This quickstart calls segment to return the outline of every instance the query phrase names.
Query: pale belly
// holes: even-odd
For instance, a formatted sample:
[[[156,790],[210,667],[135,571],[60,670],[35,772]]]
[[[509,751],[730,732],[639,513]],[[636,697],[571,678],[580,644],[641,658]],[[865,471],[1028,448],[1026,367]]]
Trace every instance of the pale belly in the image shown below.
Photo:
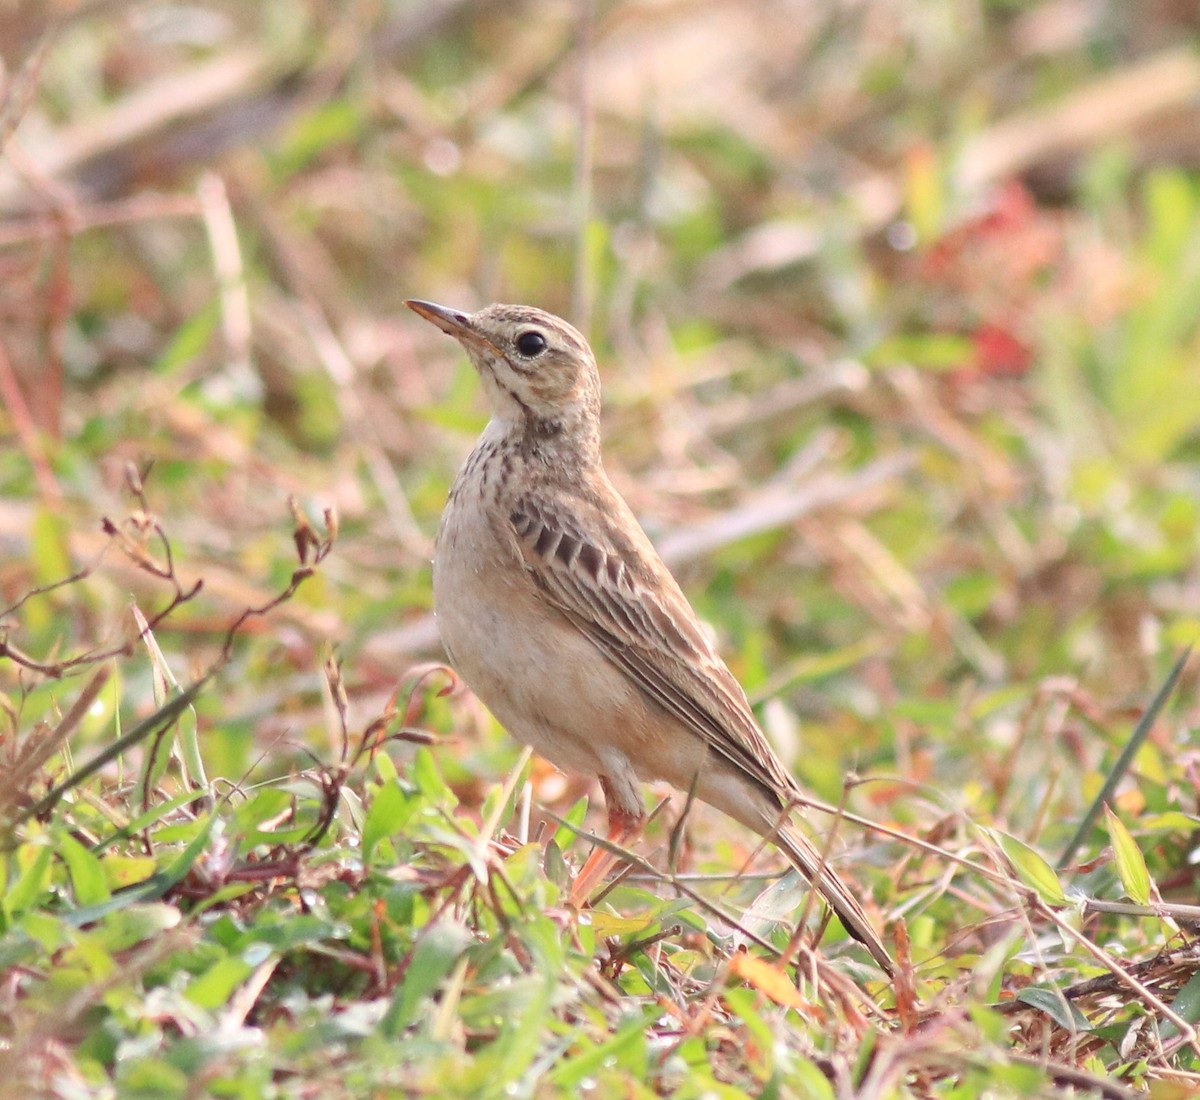
[[[542,600],[513,547],[503,544],[480,517],[448,510],[438,540],[433,575],[435,612],[441,639],[454,668],[511,735],[562,769],[596,775],[606,770],[595,742],[605,739],[596,727],[619,722],[627,727],[644,722],[645,704],[639,694],[580,632]]]
[[[611,792],[628,812],[640,812],[643,803],[639,780],[663,779],[686,792],[700,771],[699,797],[759,830],[775,809],[703,744],[702,740],[651,700],[586,635],[547,601],[526,571],[516,547],[492,529],[479,508],[456,507],[452,501],[444,515],[435,553],[433,588],[438,629],[452,666],[512,736],[561,769],[607,778]]]

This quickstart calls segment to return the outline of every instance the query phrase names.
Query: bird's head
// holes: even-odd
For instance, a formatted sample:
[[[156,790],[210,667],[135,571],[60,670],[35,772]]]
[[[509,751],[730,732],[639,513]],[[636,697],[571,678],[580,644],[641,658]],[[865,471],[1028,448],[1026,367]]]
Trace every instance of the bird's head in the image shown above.
[[[537,308],[520,305],[492,304],[472,314],[422,300],[407,300],[406,305],[462,344],[482,381],[492,416],[510,431],[535,436],[564,436],[592,444],[598,435],[600,388],[594,356],[582,335],[566,321]]]

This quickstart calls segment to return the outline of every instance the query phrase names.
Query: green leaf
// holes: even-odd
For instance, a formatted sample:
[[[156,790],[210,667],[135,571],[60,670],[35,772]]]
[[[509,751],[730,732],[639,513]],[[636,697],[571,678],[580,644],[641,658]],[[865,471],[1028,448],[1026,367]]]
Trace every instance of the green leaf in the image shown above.
[[[457,799],[446,783],[439,771],[433,753],[425,747],[420,747],[415,754],[411,769],[411,775],[421,794],[437,805],[457,805]]]
[[[148,829],[160,820],[180,808],[205,797],[205,791],[185,791],[168,800],[156,805],[131,820],[114,833],[97,842],[91,850],[98,855],[111,845]]]
[[[394,762],[386,753],[380,752],[374,758],[372,766],[375,774],[375,778],[382,783],[393,782],[399,778]]]
[[[215,330],[220,314],[217,302],[213,301],[180,325],[176,330],[166,348],[152,367],[158,375],[169,376],[178,368],[187,364],[203,351]]]
[[[1185,835],[1190,834],[1200,823],[1200,819],[1195,815],[1186,813],[1180,810],[1168,810],[1163,812],[1146,814],[1141,815],[1138,820],[1139,828],[1142,833],[1168,833],[1175,832]]]
[[[1194,1024],[1200,1021],[1200,973],[1194,973],[1179,991],[1169,1006],[1176,1014],[1189,1023]],[[1178,1033],[1175,1025],[1170,1020],[1162,1021],[1160,1032],[1162,1040],[1167,1040]]]
[[[416,1018],[417,1011],[424,999],[433,993],[450,972],[462,954],[473,941],[473,937],[465,926],[449,921],[442,921],[427,930],[418,943],[403,981],[396,990],[390,1007],[381,1025],[385,1034],[396,1036]]]
[[[191,983],[184,994],[191,1002],[203,1008],[215,1009],[226,1003],[236,988],[249,977],[255,967],[240,957],[227,956],[216,963]]]
[[[259,789],[243,804],[235,810],[235,820],[238,828],[245,832],[256,832],[259,826],[269,819],[278,817],[291,803],[292,797],[287,791],[275,786],[267,786]]]
[[[3,904],[6,915],[11,918],[28,910],[49,885],[52,849],[48,842],[36,844],[24,844],[17,851],[17,862],[22,871],[16,882],[5,894]]]
[[[576,801],[564,816],[563,820],[564,824],[560,825],[554,835],[553,840],[562,852],[569,848],[586,818],[589,805],[589,798],[585,795]]]
[[[186,875],[207,844],[212,831],[218,819],[213,813],[201,821],[196,835],[187,846],[166,869],[125,890],[121,890],[107,901],[77,909],[65,915],[65,919],[76,926],[83,926],[101,918],[111,912],[117,911],[139,902],[160,898]]]
[[[1145,860],[1136,842],[1121,821],[1106,803],[1104,808],[1110,839],[1112,843],[1117,870],[1127,895],[1135,904],[1146,905],[1151,902],[1151,881]]]
[[[163,903],[149,903],[132,905],[108,914],[94,932],[96,940],[109,953],[123,952],[139,944],[159,937],[161,933],[177,926],[181,919],[181,912],[174,906]]]
[[[42,507],[34,513],[31,532],[32,565],[34,577],[39,585],[50,584],[64,579],[72,573],[68,546],[69,524],[63,516]]]
[[[880,342],[870,355],[869,365],[887,367],[899,361],[921,368],[935,370],[948,370],[961,366],[970,359],[973,351],[971,341],[966,337],[945,333],[896,334]]]
[[[194,1094],[195,1082],[181,1069],[173,1066],[158,1058],[145,1056],[121,1060],[118,1064],[116,1081],[119,1095],[143,1100],[152,1097],[170,1100],[177,1097],[181,1098]]]
[[[1017,996],[1017,1000],[1030,1005],[1049,1016],[1062,1027],[1072,1032],[1084,1032],[1092,1030],[1092,1026],[1087,1019],[1060,991],[1041,987],[1031,987],[1024,988]]]
[[[92,905],[108,900],[111,896],[104,867],[101,860],[90,850],[67,832],[58,838],[57,849],[67,867],[77,904]]]
[[[1022,841],[998,829],[987,830],[999,844],[1023,883],[1034,891],[1046,903],[1053,906],[1066,906],[1069,901],[1052,867],[1041,855]]]
[[[597,909],[590,913],[591,925],[600,937],[643,935],[659,923],[656,915],[644,913],[636,916],[628,917],[606,912]]]
[[[547,879],[563,890],[568,888],[571,880],[570,872],[558,843],[552,838],[545,846],[543,865],[543,870]]]
[[[203,820],[196,836],[165,870],[162,874],[163,883],[162,892],[179,882],[188,872],[207,844],[210,836],[218,821],[217,814],[211,813]]]
[[[274,146],[273,167],[277,179],[283,181],[298,171],[328,148],[348,142],[359,130],[363,123],[363,106],[352,98],[342,98],[320,103],[308,113],[296,118]]]
[[[135,855],[124,855],[117,853],[109,853],[100,860],[101,868],[104,874],[107,890],[124,889],[145,881],[158,871],[158,862],[153,856]],[[81,903],[91,905],[107,899],[101,899],[97,901]]]
[[[599,1043],[569,1059],[564,1059],[547,1078],[554,1085],[560,1088],[575,1089],[583,1079],[594,1073],[611,1060],[618,1061],[628,1048],[645,1041],[645,1033],[659,1013],[655,1010],[636,1014],[625,1022],[607,1041]]]
[[[362,855],[364,866],[370,867],[372,855],[379,841],[397,834],[412,816],[417,800],[406,795],[397,782],[389,782],[376,789],[367,812],[362,833]]]

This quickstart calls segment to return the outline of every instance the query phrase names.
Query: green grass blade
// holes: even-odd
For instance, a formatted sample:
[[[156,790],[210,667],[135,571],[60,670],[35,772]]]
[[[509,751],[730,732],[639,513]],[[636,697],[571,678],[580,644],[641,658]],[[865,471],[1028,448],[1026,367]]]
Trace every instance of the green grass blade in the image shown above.
[[[1068,866],[1092,828],[1102,808],[1112,796],[1118,783],[1127,771],[1136,753],[1144,741],[1175,687],[1193,650],[1188,645],[1177,659],[1169,674],[1135,728],[1129,740],[1109,774],[1106,780],[1056,864],[1056,870],[1063,870]]]

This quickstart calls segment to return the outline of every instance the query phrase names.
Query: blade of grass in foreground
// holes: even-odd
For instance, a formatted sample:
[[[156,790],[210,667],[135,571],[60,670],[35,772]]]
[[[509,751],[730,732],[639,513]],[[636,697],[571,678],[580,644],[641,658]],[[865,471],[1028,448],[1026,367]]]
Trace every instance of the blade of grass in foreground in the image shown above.
[[[1110,800],[1117,785],[1128,769],[1137,751],[1144,741],[1175,687],[1192,652],[1192,647],[1188,646],[1181,654],[1135,728],[1129,740],[1106,779],[1101,789],[1085,814],[1079,826],[1056,863],[1056,869],[1062,871],[1069,864],[1092,828],[1103,806]]]
[[[89,778],[132,746],[145,739],[175,720],[200,694],[210,677],[205,676],[178,695],[168,701],[157,711],[114,742],[30,807],[15,818],[14,826],[43,813],[53,807],[63,795]]]

